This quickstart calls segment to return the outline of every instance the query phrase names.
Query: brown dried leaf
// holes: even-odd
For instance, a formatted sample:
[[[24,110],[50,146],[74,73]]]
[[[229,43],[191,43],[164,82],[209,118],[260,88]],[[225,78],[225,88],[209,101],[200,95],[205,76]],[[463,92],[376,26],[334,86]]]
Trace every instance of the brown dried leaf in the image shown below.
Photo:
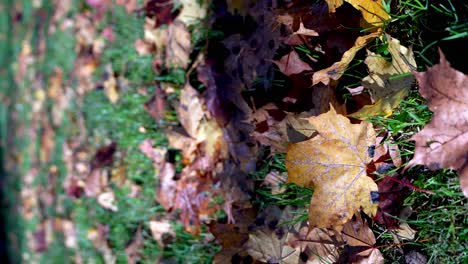
[[[192,48],[191,43],[191,36],[186,25],[182,21],[176,20],[171,24],[169,25],[167,33],[168,33],[168,41],[166,51],[166,66],[169,68],[187,68],[189,61],[189,56]]]
[[[248,253],[255,259],[262,262],[267,263],[277,263],[294,264],[299,263],[300,251],[297,250],[286,244],[285,243],[287,236],[286,234],[266,229],[261,229],[249,234],[249,240],[246,245],[248,249]]]
[[[125,252],[127,256],[127,263],[130,264],[134,264],[139,263],[144,245],[144,238],[141,229],[141,227],[139,227],[136,232],[131,243],[126,246],[125,251]]]
[[[149,222],[149,226],[151,233],[153,237],[158,243],[161,247],[163,247],[168,244],[172,242],[176,235],[171,224],[168,220],[163,220],[159,221],[151,221]]]
[[[289,175],[288,181],[306,187],[314,187],[314,193],[309,210],[310,227],[321,227],[339,229],[357,212],[362,209],[367,214],[372,216],[376,213],[377,205],[372,203],[371,194],[379,189],[373,180],[366,175],[367,164],[371,161],[368,151],[369,147],[375,143],[375,131],[370,123],[351,124],[347,118],[338,114],[333,108],[328,112],[316,117],[309,118],[309,122],[316,128],[318,135],[309,140],[289,145],[286,160],[286,165]]]
[[[365,61],[369,68],[370,75],[364,78],[362,83],[365,88],[369,90],[373,100],[377,102],[373,105],[365,106],[360,110],[351,116],[362,119],[366,117],[383,114],[387,116],[391,115],[394,108],[398,106],[401,101],[406,97],[414,81],[414,77],[410,74],[411,70],[416,68],[416,64],[412,50],[400,45],[400,41],[387,35],[388,43],[388,49],[392,57],[392,61],[388,61],[384,58],[373,54],[369,54]]]
[[[279,68],[282,73],[288,76],[295,74],[298,74],[305,71],[311,71],[312,69],[309,64],[308,64],[302,60],[300,58],[296,51],[293,49],[291,52],[285,55],[278,61],[273,61]]]
[[[354,46],[343,54],[342,59],[338,62],[336,62],[328,68],[318,71],[313,74],[313,86],[321,82],[326,85],[330,84],[330,80],[337,80],[341,77],[348,66],[351,62],[358,51],[364,47],[369,43],[381,34],[377,32],[364,36],[358,37],[355,42]]]
[[[429,124],[425,126],[423,130],[416,134],[410,139],[416,142],[415,154],[412,160],[408,163],[407,167],[419,164],[427,165],[431,169],[450,168],[458,171],[460,179],[460,184],[465,197],[468,197],[468,161],[467,157],[468,143],[468,76],[452,68],[441,51],[440,53],[440,63],[421,73],[414,73],[419,84],[419,90],[421,94],[427,101],[430,110],[434,112],[434,116]]]

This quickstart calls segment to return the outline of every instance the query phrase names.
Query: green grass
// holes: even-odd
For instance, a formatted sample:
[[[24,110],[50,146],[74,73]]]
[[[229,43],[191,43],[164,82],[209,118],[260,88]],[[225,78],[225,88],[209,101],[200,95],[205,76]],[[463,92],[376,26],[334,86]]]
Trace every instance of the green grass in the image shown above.
[[[414,186],[434,193],[432,195],[417,191],[413,192],[405,201],[405,206],[410,206],[414,212],[407,221],[410,226],[417,231],[416,239],[408,244],[423,252],[428,258],[429,263],[465,263],[468,259],[466,248],[468,244],[468,237],[467,233],[468,223],[465,217],[468,212],[466,200],[460,190],[458,179],[455,173],[449,170],[441,170],[434,172],[429,171],[420,167],[416,167],[405,172],[413,181]],[[408,162],[414,154],[414,143],[408,140],[431,120],[432,115],[424,101],[415,90],[403,101],[390,118],[378,117],[370,118],[371,122],[392,133],[392,140],[400,149],[404,163]],[[397,262],[404,259],[397,246],[389,247],[384,246],[382,250],[387,259]],[[391,236],[382,236],[379,242],[384,245],[394,243]],[[388,234],[384,227],[380,227],[375,230],[384,234]]]

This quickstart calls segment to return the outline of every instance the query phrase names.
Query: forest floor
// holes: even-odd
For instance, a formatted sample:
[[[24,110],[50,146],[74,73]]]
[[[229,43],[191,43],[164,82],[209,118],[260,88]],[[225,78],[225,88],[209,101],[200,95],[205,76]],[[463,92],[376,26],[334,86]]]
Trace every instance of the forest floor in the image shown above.
[[[468,263],[468,169],[466,160],[468,145],[468,63],[468,5],[460,1],[415,0],[369,1],[251,1],[127,0],[73,0],[9,1],[2,3],[1,21],[0,60],[10,67],[1,68],[0,113],[0,142],[3,236],[7,242],[1,245],[11,263],[402,263]]]

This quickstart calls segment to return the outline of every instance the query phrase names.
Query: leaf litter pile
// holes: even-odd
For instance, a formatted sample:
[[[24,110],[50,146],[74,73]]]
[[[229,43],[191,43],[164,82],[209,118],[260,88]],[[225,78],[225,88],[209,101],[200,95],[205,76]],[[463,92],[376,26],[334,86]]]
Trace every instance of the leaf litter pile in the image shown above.
[[[24,99],[31,107],[30,126],[18,126],[19,135],[39,144],[38,150],[32,147],[25,152],[30,166],[23,176],[20,214],[34,228],[25,230],[27,253],[22,260],[33,263],[41,260],[40,255],[53,247],[55,238],[60,235],[69,251],[68,260],[78,263],[99,259],[106,263],[175,262],[174,258],[162,255],[149,259],[145,254],[147,240],[154,240],[159,248],[170,248],[182,233],[206,237],[202,242],[220,245],[212,261],[222,263],[385,263],[380,248],[393,247],[398,249],[414,240],[416,233],[406,222],[404,200],[413,192],[432,193],[412,185],[415,165],[423,165],[430,170],[453,169],[458,173],[461,191],[468,198],[468,76],[450,66],[441,50],[439,63],[419,73],[413,50],[384,30],[391,17],[380,1],[367,0],[281,1],[215,1],[211,3],[185,0],[174,2],[162,0],[126,1],[89,0],[74,6],[68,1],[53,1],[50,23],[40,34],[35,47],[24,41],[17,60],[15,82],[31,92]],[[85,104],[86,95],[98,89],[112,105],[117,105],[133,94],[149,99],[140,104],[151,118],[133,128],[139,139],[126,145],[107,137],[92,140],[85,109],[70,115]],[[110,214],[110,218],[125,218],[126,203],[141,201],[147,186],[127,176],[129,170],[122,161],[132,154],[128,149],[135,150],[151,161],[154,181],[148,181],[155,196],[137,214],[141,215],[130,237],[119,238],[123,252],[119,252],[106,222],[94,223],[85,231],[76,221],[78,213],[69,211],[71,204],[82,205],[85,197]],[[114,8],[125,9],[127,16],[142,18],[141,34],[131,45],[131,56],[150,58],[145,70],[157,76],[138,84],[126,73],[142,70],[129,65],[105,64],[105,50],[121,42],[114,27],[104,23]],[[433,114],[432,120],[406,142],[415,142],[414,156],[402,155],[396,140],[398,134],[372,122],[377,117],[390,118],[406,97],[419,91]],[[53,66],[46,74],[36,70],[33,65],[47,60],[47,38],[58,32],[72,33],[76,55],[66,67]],[[393,238],[393,245],[378,244],[374,226],[385,229]],[[365,74],[352,86],[346,77],[357,61]],[[425,263],[426,256],[415,250],[405,251],[407,263]],[[87,240],[97,255],[85,256],[82,240]],[[290,203],[261,202],[265,195],[279,202],[283,196],[293,199]],[[64,164],[58,166],[54,161],[58,149]],[[148,131],[154,129],[164,136],[161,141]],[[38,15],[46,15],[46,8],[35,7]],[[45,182],[37,184],[38,175],[46,174]],[[279,159],[277,167],[266,164],[273,159]],[[184,231],[174,229],[174,223],[180,223]],[[158,213],[149,208],[160,205]],[[116,126],[113,134],[124,127]]]

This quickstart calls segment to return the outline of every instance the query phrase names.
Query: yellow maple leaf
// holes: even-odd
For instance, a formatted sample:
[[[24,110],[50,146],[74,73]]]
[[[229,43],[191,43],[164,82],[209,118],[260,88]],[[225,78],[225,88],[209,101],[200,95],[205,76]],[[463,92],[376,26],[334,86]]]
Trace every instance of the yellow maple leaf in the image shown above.
[[[365,106],[351,116],[361,119],[365,119],[366,117],[379,115],[390,116],[393,111],[408,94],[412,84],[414,83],[415,79],[411,72],[412,69],[416,69],[416,64],[412,50],[401,45],[400,41],[387,35],[389,53],[390,53],[393,60],[389,61],[382,57],[376,55],[372,53],[366,58],[365,62],[368,66],[370,74],[363,79],[363,86],[370,92],[375,104]]]
[[[329,11],[332,13],[336,11],[336,8],[340,7],[344,2],[347,2],[362,13],[363,20],[372,26],[379,27],[383,26],[383,21],[390,19],[390,15],[386,12],[382,4],[382,0],[326,0],[329,7]]]
[[[338,80],[343,74],[351,62],[354,58],[357,52],[367,45],[371,41],[378,37],[381,34],[377,32],[362,36],[357,38],[354,45],[348,50],[344,53],[341,60],[335,63],[329,67],[321,70],[314,73],[312,78],[313,80],[313,86],[320,82],[326,85],[330,84],[330,80]]]
[[[375,143],[375,131],[370,123],[351,124],[348,118],[338,114],[332,107],[329,112],[307,119],[317,130],[318,135],[312,139],[298,143],[289,145],[286,160],[286,166],[289,174],[288,181],[306,187],[313,187],[314,191],[309,210],[309,222],[311,227],[333,228],[339,230],[357,212],[361,209],[367,214],[372,216],[376,213],[377,205],[372,202],[371,192],[377,192],[378,188],[374,181],[366,173],[366,166],[372,160],[368,153],[368,148]]]

